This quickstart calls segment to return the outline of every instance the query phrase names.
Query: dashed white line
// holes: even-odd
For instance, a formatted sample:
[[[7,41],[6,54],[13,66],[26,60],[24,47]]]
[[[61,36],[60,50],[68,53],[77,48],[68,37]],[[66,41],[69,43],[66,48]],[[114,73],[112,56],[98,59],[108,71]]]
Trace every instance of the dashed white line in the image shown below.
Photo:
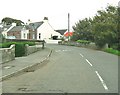
[[[83,57],[84,57],[81,53],[80,55]]]
[[[86,59],[85,59],[89,64],[90,66],[94,66]]]
[[[98,71],[95,71],[95,72],[100,80],[105,90],[108,90],[108,88],[105,83],[101,76],[99,75]]]
[[[107,92],[108,90],[108,88],[104,81],[98,72],[99,71],[95,71],[95,72],[97,75],[104,88]],[[87,59],[85,59],[91,67],[92,66],[93,66],[91,62]],[[81,53],[79,54],[81,55],[79,56],[84,57]]]

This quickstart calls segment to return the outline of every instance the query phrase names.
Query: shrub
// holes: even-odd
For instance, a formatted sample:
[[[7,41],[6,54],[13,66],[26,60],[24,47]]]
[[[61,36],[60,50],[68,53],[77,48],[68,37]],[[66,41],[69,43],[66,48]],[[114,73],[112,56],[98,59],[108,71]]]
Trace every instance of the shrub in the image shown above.
[[[13,44],[15,44],[15,57],[20,57],[25,55],[25,44],[29,44],[27,45],[31,46],[35,45],[35,42],[8,42],[0,44],[1,47],[4,48],[8,48]]]
[[[112,48],[108,48],[104,49],[104,51],[110,53],[120,56],[120,51],[116,50]]]
[[[20,57],[25,55],[25,44],[23,43],[16,43],[15,46],[15,55],[16,57]]]

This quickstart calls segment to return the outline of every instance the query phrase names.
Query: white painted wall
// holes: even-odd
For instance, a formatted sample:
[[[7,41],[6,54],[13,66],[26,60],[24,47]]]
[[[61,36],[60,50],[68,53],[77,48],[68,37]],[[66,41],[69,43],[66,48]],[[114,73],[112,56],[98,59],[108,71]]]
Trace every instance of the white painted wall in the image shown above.
[[[49,39],[53,36],[57,36],[60,37],[61,35],[61,34],[55,31],[54,30],[50,24],[49,24],[48,20],[44,20],[44,22],[37,30],[37,40],[43,40]],[[39,39],[39,33],[41,33],[41,38]]]
[[[24,27],[21,31],[21,39],[27,39],[27,35],[29,32],[29,30],[26,30]]]

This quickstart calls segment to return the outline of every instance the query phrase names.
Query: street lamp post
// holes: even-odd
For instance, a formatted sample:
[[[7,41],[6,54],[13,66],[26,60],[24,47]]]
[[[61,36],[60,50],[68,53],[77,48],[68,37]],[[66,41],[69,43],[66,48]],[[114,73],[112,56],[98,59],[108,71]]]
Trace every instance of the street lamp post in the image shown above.
[[[68,41],[70,41],[70,34],[69,36],[70,32],[70,14],[68,12]]]

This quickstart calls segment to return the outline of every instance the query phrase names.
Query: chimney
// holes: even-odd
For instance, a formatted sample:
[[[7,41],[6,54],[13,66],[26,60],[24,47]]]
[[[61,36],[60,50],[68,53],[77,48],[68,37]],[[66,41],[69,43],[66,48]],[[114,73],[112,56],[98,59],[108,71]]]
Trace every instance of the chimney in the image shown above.
[[[27,24],[29,25],[31,22],[31,20],[29,18]]]
[[[48,20],[48,17],[44,17],[44,20]]]

